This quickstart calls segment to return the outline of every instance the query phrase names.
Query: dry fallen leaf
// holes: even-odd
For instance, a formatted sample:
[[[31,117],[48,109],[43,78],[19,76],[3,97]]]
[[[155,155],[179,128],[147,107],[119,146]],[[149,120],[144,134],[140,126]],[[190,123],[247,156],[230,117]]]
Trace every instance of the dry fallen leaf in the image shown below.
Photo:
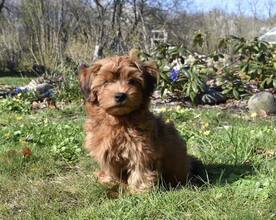
[[[32,109],[39,109],[39,103],[35,101],[33,101],[32,104]]]
[[[28,147],[23,147],[22,149],[22,153],[25,158],[27,158],[31,156],[32,154],[32,152],[30,148]]]
[[[257,154],[270,157],[276,157],[276,151],[268,149],[258,148],[257,147],[256,152]]]
[[[55,102],[51,100],[46,101],[48,102],[48,108],[53,109],[58,109],[58,108]]]

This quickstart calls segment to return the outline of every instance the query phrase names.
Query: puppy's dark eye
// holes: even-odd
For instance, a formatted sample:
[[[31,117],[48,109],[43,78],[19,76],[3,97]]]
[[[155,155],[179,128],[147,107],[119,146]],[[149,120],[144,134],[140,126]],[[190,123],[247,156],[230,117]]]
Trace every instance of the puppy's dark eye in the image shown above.
[[[107,80],[105,80],[103,83],[104,87],[105,86],[110,82]]]
[[[129,79],[128,82],[128,84],[132,85],[136,85],[140,83],[136,80],[134,79]]]

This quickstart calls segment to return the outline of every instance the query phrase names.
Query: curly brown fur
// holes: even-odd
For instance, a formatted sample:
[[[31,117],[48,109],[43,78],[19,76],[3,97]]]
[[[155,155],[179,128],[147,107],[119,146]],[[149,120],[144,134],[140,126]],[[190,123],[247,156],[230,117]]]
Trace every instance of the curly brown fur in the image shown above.
[[[149,110],[149,103],[150,97],[155,87],[157,77],[159,73],[154,64],[140,62],[133,54],[128,56],[117,56],[99,60],[90,67],[81,67],[80,80],[81,88],[86,99],[86,106],[87,118],[85,124],[86,135],[85,146],[92,156],[99,164],[101,169],[97,174],[99,181],[105,183],[120,182],[125,184],[133,191],[138,192],[147,190],[153,186],[161,175],[164,182],[174,185],[186,183],[188,177],[191,170],[191,157],[187,155],[186,144],[180,137],[173,124],[164,122],[161,118],[154,116]]]

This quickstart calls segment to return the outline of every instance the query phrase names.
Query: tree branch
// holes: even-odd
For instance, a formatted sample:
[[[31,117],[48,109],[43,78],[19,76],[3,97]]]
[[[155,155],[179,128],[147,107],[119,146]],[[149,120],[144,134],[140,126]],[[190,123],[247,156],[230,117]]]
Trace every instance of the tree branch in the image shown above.
[[[0,5],[0,14],[3,8],[4,8],[5,0],[1,0]]]

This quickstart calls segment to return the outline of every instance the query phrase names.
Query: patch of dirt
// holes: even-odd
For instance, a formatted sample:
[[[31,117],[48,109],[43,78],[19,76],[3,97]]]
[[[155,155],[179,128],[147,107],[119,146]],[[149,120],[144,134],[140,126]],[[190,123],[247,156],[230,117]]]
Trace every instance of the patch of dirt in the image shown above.
[[[204,104],[194,105],[189,99],[179,96],[174,96],[170,94],[165,96],[166,97],[161,97],[160,91],[156,91],[152,96],[151,100],[151,104],[152,108],[170,107],[181,106],[181,107],[194,108],[213,109],[215,108],[223,110],[228,110],[228,109],[240,112],[246,112],[248,111],[247,106],[247,100],[239,100],[229,99],[224,103],[219,104],[215,105],[210,105]]]
[[[10,94],[13,90],[14,92],[15,87],[10,86],[6,85],[0,85],[0,98],[4,98],[8,95],[6,94]]]

